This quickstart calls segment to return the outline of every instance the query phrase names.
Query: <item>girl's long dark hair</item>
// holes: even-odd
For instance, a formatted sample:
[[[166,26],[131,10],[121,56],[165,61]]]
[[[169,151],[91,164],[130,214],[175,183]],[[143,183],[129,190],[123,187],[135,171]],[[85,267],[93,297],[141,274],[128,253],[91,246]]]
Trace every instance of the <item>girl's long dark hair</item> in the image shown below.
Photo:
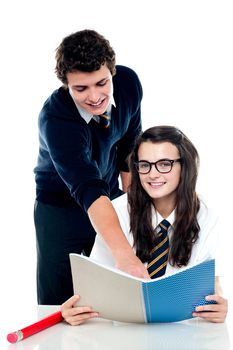
[[[169,261],[171,265],[180,267],[187,265],[190,258],[193,245],[198,238],[200,228],[197,219],[197,214],[200,206],[200,202],[195,190],[198,172],[199,160],[198,152],[190,140],[178,129],[172,126],[158,126],[148,129],[139,136],[134,149],[129,159],[129,164],[132,175],[132,181],[128,193],[128,199],[130,211],[130,228],[134,238],[134,242],[137,256],[144,262],[148,261],[150,252],[156,243],[156,239],[152,225],[152,201],[141,185],[138,172],[135,167],[135,163],[138,159],[138,150],[140,145],[145,142],[169,142],[176,146],[179,152],[181,160],[181,171],[180,182],[177,189],[175,214],[174,231],[170,245]]]

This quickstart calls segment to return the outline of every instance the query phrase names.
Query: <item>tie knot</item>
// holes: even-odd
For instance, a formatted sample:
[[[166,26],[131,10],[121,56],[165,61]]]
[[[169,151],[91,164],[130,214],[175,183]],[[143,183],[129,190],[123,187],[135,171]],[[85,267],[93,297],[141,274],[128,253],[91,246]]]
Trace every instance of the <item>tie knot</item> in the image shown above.
[[[108,128],[110,124],[110,116],[106,110],[103,114],[97,116],[99,116],[99,121],[100,125],[104,127],[104,128]]]
[[[159,227],[162,229],[160,230],[167,231],[170,225],[170,223],[165,219],[163,220],[159,223]]]

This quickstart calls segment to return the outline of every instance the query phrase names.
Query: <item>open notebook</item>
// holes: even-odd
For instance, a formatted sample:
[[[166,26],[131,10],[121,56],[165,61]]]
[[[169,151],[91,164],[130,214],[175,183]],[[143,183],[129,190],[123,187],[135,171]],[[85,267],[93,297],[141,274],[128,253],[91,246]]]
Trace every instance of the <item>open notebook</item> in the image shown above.
[[[177,273],[166,277],[165,276],[152,280],[145,280],[134,277],[116,269],[107,267],[96,262],[87,257],[77,254],[71,253],[70,258],[73,282],[74,293],[81,296],[78,306],[92,305],[94,311],[98,311],[100,317],[113,320],[125,322],[150,323],[151,322],[174,322],[192,318],[192,313],[197,305],[211,303],[204,300],[206,295],[214,294],[215,268],[215,260],[206,261]]]

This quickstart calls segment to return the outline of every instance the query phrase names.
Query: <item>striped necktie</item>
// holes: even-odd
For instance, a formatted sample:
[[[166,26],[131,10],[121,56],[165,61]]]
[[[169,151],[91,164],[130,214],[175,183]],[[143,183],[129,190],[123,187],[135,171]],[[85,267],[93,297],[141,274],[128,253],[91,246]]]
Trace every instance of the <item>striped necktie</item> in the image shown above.
[[[167,264],[169,247],[169,240],[167,232],[170,225],[168,221],[164,219],[159,225],[160,230],[158,234],[158,241],[157,245],[153,248],[151,252],[151,256],[148,262],[147,269],[149,274],[152,279],[159,277],[165,274]]]
[[[99,122],[102,127],[107,128],[109,127],[110,123],[110,118],[111,120],[110,116],[106,110],[102,115],[98,115],[99,119]]]

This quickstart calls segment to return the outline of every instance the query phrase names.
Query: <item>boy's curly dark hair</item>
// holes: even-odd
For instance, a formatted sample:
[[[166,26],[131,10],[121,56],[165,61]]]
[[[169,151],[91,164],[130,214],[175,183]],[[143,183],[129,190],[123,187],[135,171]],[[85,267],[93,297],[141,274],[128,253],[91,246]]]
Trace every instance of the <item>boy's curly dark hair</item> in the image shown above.
[[[85,72],[90,72],[95,71],[100,69],[102,65],[106,64],[110,71],[113,76],[115,73],[115,53],[108,41],[101,35],[95,31],[86,29],[72,34],[64,38],[61,43],[56,50],[56,63],[55,72],[57,76],[62,82],[63,84],[67,85],[67,73],[72,72],[78,70]]]

